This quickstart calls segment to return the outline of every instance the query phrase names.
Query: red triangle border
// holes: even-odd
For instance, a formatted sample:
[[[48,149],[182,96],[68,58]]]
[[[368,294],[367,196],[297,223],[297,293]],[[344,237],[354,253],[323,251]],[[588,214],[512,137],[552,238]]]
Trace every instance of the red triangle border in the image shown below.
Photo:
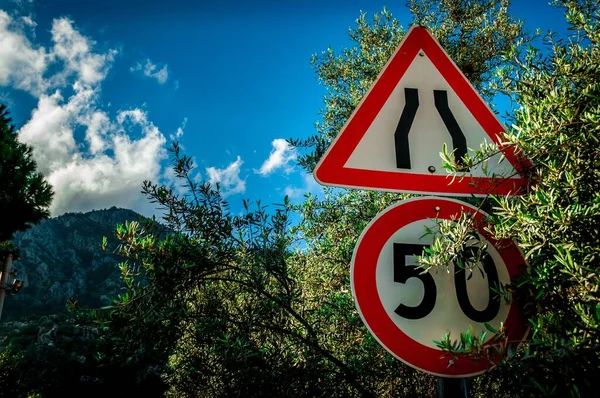
[[[527,185],[527,180],[521,174],[518,178],[494,179],[487,177],[473,177],[467,176],[461,180],[457,178],[452,182],[451,176],[430,175],[350,168],[343,167],[411,64],[420,50],[424,52],[493,142],[500,144],[497,134],[504,131],[503,126],[456,65],[449,57],[435,39],[425,28],[417,26],[411,28],[373,86],[365,96],[315,168],[313,173],[316,180],[321,184],[349,188],[358,188],[398,192],[432,194],[459,196],[484,196],[491,192],[496,195],[520,195]],[[523,156],[517,157],[512,147],[506,147],[504,153],[506,158],[516,170],[520,171],[532,164]]]

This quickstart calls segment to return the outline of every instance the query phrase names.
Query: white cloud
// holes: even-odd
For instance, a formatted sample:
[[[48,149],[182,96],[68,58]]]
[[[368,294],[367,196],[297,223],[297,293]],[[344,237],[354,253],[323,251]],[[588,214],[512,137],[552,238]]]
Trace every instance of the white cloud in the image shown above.
[[[52,25],[52,46],[49,50],[33,45],[24,33],[21,25],[36,26],[31,17],[19,20],[20,25],[4,12],[0,10],[0,84],[15,89],[26,90],[38,98],[38,102],[29,119],[18,132],[20,140],[31,145],[38,168],[54,188],[55,194],[51,209],[52,215],[115,206],[130,208],[147,215],[154,213],[153,205],[140,192],[143,180],[159,181],[168,176],[161,165],[166,156],[166,138],[149,119],[147,113],[139,108],[123,110],[112,117],[100,107],[101,84],[109,72],[116,51],[94,52],[94,42],[80,33],[71,21],[65,18],[55,19]],[[80,141],[76,132],[86,132]],[[51,70],[54,74],[44,77]]]
[[[175,141],[179,139],[184,134],[184,130],[187,124],[188,119],[186,116],[183,121],[181,126],[179,127],[178,128],[174,134],[170,134],[169,138],[170,138],[171,141]]]
[[[89,150],[91,154],[95,154],[100,153],[107,149],[107,144],[105,139],[110,130],[110,120],[106,113],[102,111],[94,111],[91,115],[87,115],[83,121],[83,122],[87,127],[85,138],[89,146]]]
[[[131,123],[136,124],[143,124],[147,122],[146,113],[138,108],[133,109],[125,111],[120,111],[117,115],[117,122],[120,124],[124,124],[127,118]]]
[[[268,158],[263,163],[261,167],[256,173],[266,176],[270,174],[278,169],[283,168],[286,174],[292,173],[294,167],[289,164],[298,157],[297,156],[295,149],[289,145],[285,139],[278,138],[271,142],[273,148]]]
[[[12,1],[13,5],[14,5],[16,10],[20,13],[24,13],[29,12],[33,10],[33,6],[34,0],[10,0],[8,1]]]
[[[143,71],[143,74],[148,77],[153,78],[157,80],[159,84],[163,84],[167,81],[168,77],[168,69],[167,65],[165,65],[159,69],[158,65],[154,64],[150,59],[146,59],[144,63],[138,62],[135,66],[130,68],[131,72],[139,71]],[[177,89],[179,85],[176,80]]]
[[[17,5],[22,7],[28,4],[30,4],[34,2],[34,0],[11,0]]]
[[[36,31],[37,24],[30,15],[24,15],[26,16],[22,16],[16,20],[14,21],[21,25],[23,30],[28,30],[32,38],[36,38]]]
[[[22,16],[20,19],[22,20],[24,24],[33,28],[35,28],[37,25],[38,24],[34,21],[33,20],[31,16]]]
[[[303,185],[299,187],[287,186],[284,190],[284,194],[288,196],[291,199],[297,199],[302,197],[306,193],[310,193],[318,195],[323,192],[323,188],[314,178],[313,174],[303,174]]]
[[[284,194],[290,198],[297,198],[302,196],[306,191],[302,188],[298,187],[287,186],[284,190]]]
[[[52,24],[51,35],[52,48],[47,49],[42,46],[33,45],[24,31],[23,27],[29,27],[34,38],[34,30],[37,24],[30,16],[25,16],[15,19],[0,9],[0,85],[9,86],[26,91],[37,97],[52,89],[66,85],[69,77],[75,75],[78,82],[89,85],[95,85],[102,81],[106,76],[117,51],[112,49],[103,54],[92,52],[95,43],[76,30],[72,21],[66,18],[55,19]],[[62,66],[64,67],[58,72],[47,78],[43,77],[51,65]]]
[[[24,31],[28,31],[32,38],[36,38],[36,31],[37,24],[30,15],[25,15],[14,19],[14,24],[20,26],[21,30]]]
[[[53,21],[51,32],[54,44],[53,49],[51,54],[54,59],[61,59],[65,64],[64,74],[76,73],[78,81],[85,84],[96,84],[103,80],[106,76],[117,50],[110,50],[104,54],[93,53],[91,50],[95,43],[82,35],[73,27],[72,21],[66,18],[60,18]]]
[[[219,169],[214,167],[205,168],[209,179],[209,183],[215,185],[213,184],[219,183],[223,197],[238,193],[244,193],[246,189],[246,182],[240,178],[240,170],[243,163],[242,159],[238,156],[236,160],[223,169]]]
[[[42,96],[30,120],[19,132],[20,139],[33,147],[38,169],[44,173],[54,188],[55,194],[51,209],[54,216],[69,211],[86,211],[97,208],[116,206],[131,208],[148,213],[149,207],[139,193],[143,180],[159,181],[161,171],[160,161],[166,157],[165,137],[147,118],[147,114],[139,109],[134,109],[120,112],[112,123],[106,114],[96,108],[97,91],[76,84],[74,95],[65,102],[58,92],[50,96]],[[74,138],[74,131],[77,126],[87,127],[86,136],[87,148],[81,144],[77,145]],[[130,138],[128,127],[141,129],[141,137],[137,139]]]
[[[170,136],[171,140],[175,140],[180,138],[183,134],[183,128],[179,126],[175,134],[171,134]]]
[[[38,170],[46,175],[56,168],[70,161],[76,149],[76,144],[73,131],[76,121],[76,116],[82,111],[81,107],[93,92],[84,89],[75,93],[66,104],[62,105],[63,98],[59,90],[51,95],[42,95],[39,99],[37,108],[32,113],[31,119],[18,131],[20,140],[32,146]]]
[[[19,23],[15,23],[14,19],[5,12],[0,9],[0,85],[5,86],[9,86],[29,92],[34,95],[39,95],[45,90],[45,84],[43,75],[47,67],[47,60],[48,56],[44,47],[34,47],[30,41],[20,29]]]

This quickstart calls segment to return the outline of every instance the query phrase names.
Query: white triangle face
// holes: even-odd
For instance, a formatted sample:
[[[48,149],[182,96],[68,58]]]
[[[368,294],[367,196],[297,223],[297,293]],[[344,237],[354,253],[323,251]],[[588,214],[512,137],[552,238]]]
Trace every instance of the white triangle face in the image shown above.
[[[449,107],[467,141],[467,147],[471,154],[473,149],[478,150],[484,141],[491,142],[487,134],[427,56],[428,55],[417,55],[392,93],[345,164],[348,168],[431,175],[430,166],[435,167],[434,175],[448,175],[443,168],[440,153],[445,142],[450,153],[453,149],[452,138],[435,106],[434,99],[434,90],[446,90]],[[394,135],[405,104],[405,88],[418,88],[419,105],[408,136],[411,169],[397,168]],[[500,156],[499,154],[487,161],[488,175],[484,174],[480,165],[471,169],[469,175],[476,177],[487,177],[491,171],[498,176],[509,177],[516,171],[506,159],[499,164]]]

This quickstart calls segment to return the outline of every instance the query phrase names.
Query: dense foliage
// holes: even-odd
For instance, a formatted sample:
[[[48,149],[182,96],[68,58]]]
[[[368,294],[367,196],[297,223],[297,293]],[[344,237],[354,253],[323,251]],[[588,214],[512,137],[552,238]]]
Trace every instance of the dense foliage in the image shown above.
[[[167,210],[167,227],[179,234],[156,240],[156,231],[134,222],[119,228],[118,237],[124,243],[119,252],[131,260],[122,264],[122,273],[128,290],[114,304],[105,321],[112,334],[126,345],[119,352],[153,357],[165,365],[161,370],[169,388],[168,395],[203,396],[228,396],[240,394],[244,396],[331,396],[427,394],[432,388],[431,379],[405,367],[382,352],[377,343],[367,334],[355,309],[348,288],[347,267],[313,264],[303,251],[290,249],[293,245],[288,219],[289,203],[269,214],[259,203],[243,216],[230,216],[217,191],[206,185],[198,185],[189,177],[191,160],[179,153],[179,146],[173,148],[177,174],[188,183],[188,195],[181,197],[168,188],[147,183],[144,191]],[[397,375],[406,375],[401,383]]]
[[[519,198],[489,197],[494,206],[490,221],[490,228],[496,238],[514,239],[523,250],[530,266],[528,271],[513,289],[522,300],[531,324],[531,340],[522,346],[517,357],[504,365],[521,374],[521,395],[540,394],[547,396],[593,396],[600,387],[598,376],[600,372],[600,293],[600,152],[598,146],[600,136],[600,5],[593,0],[556,2],[564,6],[572,34],[568,39],[548,36],[546,53],[532,49],[522,58],[515,51],[507,54],[506,59],[511,62],[498,72],[498,88],[513,98],[519,105],[512,116],[512,129],[506,137],[506,146],[513,146],[526,153],[533,163],[528,172],[531,184],[529,191]],[[457,230],[470,224],[466,217],[462,224],[448,230],[448,237],[451,241]],[[472,345],[465,344],[458,351],[463,353],[472,349]],[[455,246],[466,246],[464,241],[455,239]]]
[[[104,342],[102,331],[96,324],[75,319],[70,315],[52,315],[31,318],[21,322],[6,322],[0,328],[2,335],[0,342],[0,379],[3,388],[0,395],[15,397],[97,396],[161,396],[161,384],[159,377],[145,376],[143,364],[122,362],[115,366],[113,362],[106,360],[106,355],[111,352]]]

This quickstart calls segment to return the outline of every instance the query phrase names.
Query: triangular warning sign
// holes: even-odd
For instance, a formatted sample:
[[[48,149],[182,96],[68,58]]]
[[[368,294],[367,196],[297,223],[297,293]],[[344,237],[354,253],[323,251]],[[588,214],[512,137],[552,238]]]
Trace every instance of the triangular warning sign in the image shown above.
[[[500,144],[498,136],[505,129],[474,88],[429,32],[424,27],[412,27],[377,79],[330,146],[314,170],[315,179],[323,185],[397,192],[464,196],[468,195],[483,196],[491,192],[497,195],[520,195],[528,182],[520,172],[531,164],[525,157],[516,155],[512,147],[503,148],[504,162],[500,153],[486,162],[487,175],[482,164],[473,167],[463,179],[452,179],[442,167],[440,153],[444,144],[459,158],[472,149],[477,150],[484,141]]]

